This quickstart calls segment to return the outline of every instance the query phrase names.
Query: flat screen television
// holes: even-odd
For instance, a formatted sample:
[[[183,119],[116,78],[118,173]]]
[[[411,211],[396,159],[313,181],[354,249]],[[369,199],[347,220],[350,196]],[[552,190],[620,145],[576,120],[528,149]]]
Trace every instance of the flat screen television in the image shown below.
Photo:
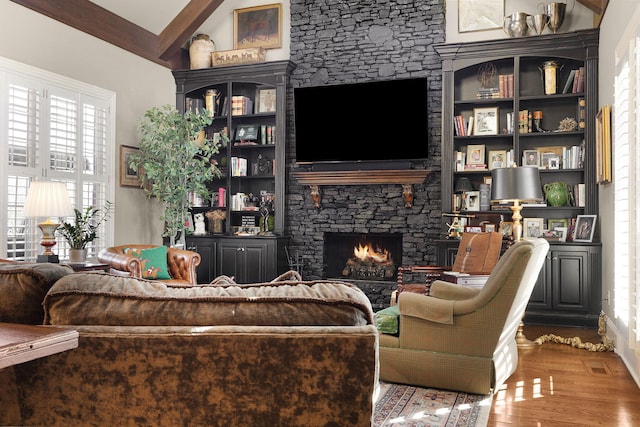
[[[406,163],[427,158],[429,145],[427,85],[427,78],[410,78],[357,83],[300,87],[294,88],[295,160],[297,164],[329,164],[378,163],[381,167],[385,163]]]

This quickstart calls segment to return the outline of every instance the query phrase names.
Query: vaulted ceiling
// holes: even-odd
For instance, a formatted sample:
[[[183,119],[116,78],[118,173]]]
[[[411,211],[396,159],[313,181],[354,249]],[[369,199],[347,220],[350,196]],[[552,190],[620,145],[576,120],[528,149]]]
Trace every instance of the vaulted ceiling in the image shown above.
[[[172,2],[152,0],[10,0],[14,2],[142,57],[171,69],[188,68],[188,59],[185,51],[182,47],[225,0],[172,0]],[[580,4],[594,12],[594,26],[598,26],[610,0],[575,0]]]
[[[115,13],[89,0],[67,0],[61,1],[39,0],[10,0],[44,15],[154,62],[172,69],[186,68],[187,61],[186,54],[182,47],[214,11],[222,4],[223,0],[189,0],[185,5],[158,34],[146,29],[122,16]],[[139,0],[124,0],[119,6],[128,5],[128,8],[121,8],[119,13],[126,14],[128,10],[140,9]],[[167,2],[147,2],[146,15],[153,15],[157,3]],[[115,3],[111,0],[103,3]]]

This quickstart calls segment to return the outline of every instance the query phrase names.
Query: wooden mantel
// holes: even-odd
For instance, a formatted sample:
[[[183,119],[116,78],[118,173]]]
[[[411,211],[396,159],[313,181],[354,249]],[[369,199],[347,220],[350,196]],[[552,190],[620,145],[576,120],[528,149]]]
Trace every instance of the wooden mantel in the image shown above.
[[[408,169],[404,170],[370,170],[336,171],[300,172],[292,172],[291,175],[301,184],[310,186],[312,199],[316,208],[320,208],[320,199],[321,199],[319,187],[323,185],[364,185],[387,184],[401,184],[403,188],[403,196],[406,208],[411,208],[413,203],[413,194],[412,185],[423,183],[431,171],[424,169]]]

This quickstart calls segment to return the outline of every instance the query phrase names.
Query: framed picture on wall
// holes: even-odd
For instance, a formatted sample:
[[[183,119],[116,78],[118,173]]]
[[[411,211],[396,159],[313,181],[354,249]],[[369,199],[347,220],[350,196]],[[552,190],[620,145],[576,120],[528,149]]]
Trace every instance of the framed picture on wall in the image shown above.
[[[459,33],[485,30],[498,29],[503,27],[504,13],[504,0],[458,0],[458,29]]]
[[[120,186],[141,187],[140,169],[136,170],[130,167],[130,157],[134,154],[138,152],[139,148],[125,145],[120,145]]]
[[[236,9],[234,11],[234,49],[252,48],[261,47],[265,49],[281,48],[282,44],[282,3]]]

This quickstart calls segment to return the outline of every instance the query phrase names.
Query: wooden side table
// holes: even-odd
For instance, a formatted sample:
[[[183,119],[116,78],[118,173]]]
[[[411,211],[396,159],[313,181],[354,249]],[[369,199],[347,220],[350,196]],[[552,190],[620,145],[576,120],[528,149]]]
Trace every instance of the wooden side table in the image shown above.
[[[0,323],[0,369],[75,348],[78,346],[78,332],[74,330],[48,326],[4,323]]]
[[[75,272],[94,271],[100,271],[109,272],[109,264],[100,263],[86,262],[84,263],[63,263],[61,264],[72,268]]]

